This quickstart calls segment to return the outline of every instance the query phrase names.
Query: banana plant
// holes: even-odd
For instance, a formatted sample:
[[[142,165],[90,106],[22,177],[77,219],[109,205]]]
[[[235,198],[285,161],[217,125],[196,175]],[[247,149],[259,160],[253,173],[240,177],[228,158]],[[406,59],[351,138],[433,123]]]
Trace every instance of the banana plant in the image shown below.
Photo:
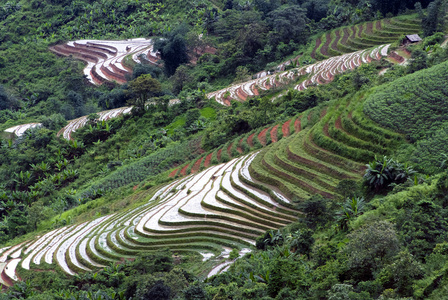
[[[365,201],[363,197],[355,197],[351,198],[347,198],[344,204],[342,205],[340,210],[336,214],[336,221],[337,219],[339,229],[344,230],[348,228],[348,225],[351,220],[354,219],[363,213],[365,209]]]
[[[59,172],[66,168],[67,167],[69,163],[67,159],[64,158],[63,160],[56,162],[55,167],[56,165],[56,167]]]
[[[20,173],[14,173],[15,178],[13,179],[20,187],[21,188],[27,187],[27,186],[31,181],[31,173],[28,171],[22,172],[24,171],[20,171]]]

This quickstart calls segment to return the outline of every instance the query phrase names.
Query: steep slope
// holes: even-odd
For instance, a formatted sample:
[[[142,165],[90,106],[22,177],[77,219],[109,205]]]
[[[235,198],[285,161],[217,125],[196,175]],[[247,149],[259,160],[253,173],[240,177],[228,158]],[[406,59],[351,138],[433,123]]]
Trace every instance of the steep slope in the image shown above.
[[[422,29],[421,24],[421,20],[406,18],[394,18],[390,19],[384,19],[336,29],[330,32],[325,33],[321,37],[317,39],[316,44],[311,54],[314,59],[324,59],[330,57],[352,52],[358,50],[383,44],[392,43],[396,41],[402,35],[414,34],[419,33]]]
[[[272,188],[276,187],[291,199],[302,201],[317,193],[327,198],[337,198],[337,188],[339,181],[344,179],[359,180],[363,174],[365,168],[364,164],[378,155],[390,154],[393,149],[403,142],[403,138],[398,134],[380,127],[364,116],[359,100],[346,99],[334,103],[320,111],[316,110],[311,112],[320,117],[316,124],[307,126],[298,133],[282,140],[272,146],[261,151],[250,166],[251,173],[254,178],[268,185]],[[303,121],[309,122],[311,118],[310,114],[302,116]]]
[[[34,240],[14,246],[4,252],[2,262],[6,263],[5,282],[8,286],[13,281],[18,280],[16,269],[19,263],[25,269],[35,268],[42,264],[56,264],[65,272],[70,275],[99,268],[112,261],[135,257],[142,251],[151,251],[167,247],[176,252],[196,252],[220,254],[225,248],[244,248],[254,244],[256,237],[269,229],[275,229],[286,225],[296,220],[299,214],[297,210],[293,209],[290,201],[279,193],[267,193],[261,188],[254,187],[252,178],[248,170],[249,165],[258,153],[254,153],[210,168],[200,173],[177,180],[158,190],[147,203],[139,207],[116,214],[100,217],[91,221],[56,229]]]
[[[126,75],[130,76],[132,72],[131,68],[125,64],[125,59],[128,55],[137,63],[141,63],[141,58],[147,62],[153,64],[157,64],[158,58],[152,47],[153,41],[149,39],[138,38],[119,41],[89,40],[84,40],[72,41],[65,44],[61,44],[50,47],[51,52],[64,56],[72,56],[88,63],[84,70],[84,73],[92,84],[99,85],[107,81],[115,81],[121,84],[126,83]]]
[[[386,56],[389,45],[382,45],[371,49],[365,50],[330,58],[321,62],[303,67],[271,75],[228,87],[224,89],[210,93],[206,96],[210,99],[214,99],[219,103],[225,105],[230,105],[230,100],[245,101],[248,97],[258,95],[260,90],[267,90],[286,85],[297,80],[302,76],[306,76],[304,80],[299,84],[295,85],[295,89],[300,91],[305,89],[310,85],[327,83],[332,81],[335,75],[339,74],[348,70],[352,70],[362,64],[381,59],[381,57]],[[87,121],[87,115],[83,117],[70,121],[68,125],[59,131],[57,135],[62,135],[65,139],[70,139],[73,132],[77,129],[85,125]],[[99,112],[100,120],[104,120],[131,112],[131,107],[124,107],[108,111]],[[177,103],[177,99],[172,99],[171,104]]]
[[[422,70],[402,78],[398,79],[391,83],[377,88],[370,94],[364,106],[364,112],[376,122],[395,131],[405,134],[407,139],[413,143],[414,148],[409,151],[406,158],[414,163],[418,168],[426,173],[438,173],[443,166],[442,162],[446,159],[448,139],[446,132],[448,121],[448,114],[447,103],[448,91],[447,86],[448,82],[447,61],[428,69]]]

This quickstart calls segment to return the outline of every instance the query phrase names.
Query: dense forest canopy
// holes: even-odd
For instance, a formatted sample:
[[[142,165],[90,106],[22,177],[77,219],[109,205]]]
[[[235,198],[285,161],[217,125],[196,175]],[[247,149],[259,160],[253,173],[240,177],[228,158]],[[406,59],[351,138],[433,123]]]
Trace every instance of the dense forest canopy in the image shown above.
[[[447,92],[446,1],[239,0],[159,1],[146,0],[0,1],[0,284],[10,287],[0,290],[0,299],[414,299],[446,299],[446,285],[448,278],[448,187]],[[225,163],[231,178],[215,172],[207,184],[219,190],[209,203],[204,195],[200,202],[208,211],[215,209],[225,215],[215,222],[182,207],[180,215],[196,218],[192,224],[179,224],[172,237],[131,235],[140,219],[126,219],[112,231],[96,231],[83,242],[85,254],[73,235],[73,251],[62,255],[68,266],[54,262],[38,264],[31,260],[38,243],[31,243],[53,230],[58,231],[105,219],[112,228],[129,213],[154,209],[177,195],[195,195],[188,182]],[[136,38],[150,39],[158,61],[134,60],[130,54],[121,60],[127,71],[122,84],[112,80],[95,86],[82,72],[88,63],[73,56],[56,55],[50,48],[78,40],[121,40]],[[86,122],[66,139],[57,133],[72,120],[83,117]],[[3,130],[26,123],[40,123],[19,136]],[[127,114],[101,119],[103,111],[132,105]],[[417,44],[406,45],[406,34],[418,34],[424,39]],[[227,271],[207,278],[208,272],[218,265]],[[31,270],[24,267],[24,259],[29,252]],[[67,276],[65,266],[80,274]],[[10,269],[22,279],[14,282]],[[220,97],[207,95],[222,89]],[[207,226],[190,229],[204,221]],[[80,261],[72,263],[71,254]],[[62,237],[67,248],[70,240]]]

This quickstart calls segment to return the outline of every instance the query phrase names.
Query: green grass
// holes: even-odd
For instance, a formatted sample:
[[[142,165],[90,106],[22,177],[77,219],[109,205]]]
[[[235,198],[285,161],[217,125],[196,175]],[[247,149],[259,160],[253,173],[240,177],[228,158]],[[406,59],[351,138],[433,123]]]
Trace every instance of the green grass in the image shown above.
[[[286,163],[285,164],[281,164],[282,161],[278,159],[277,153],[279,152],[281,147],[283,143],[279,142],[272,146],[269,151],[267,151],[263,158],[263,163],[265,167],[284,180],[285,180],[298,186],[312,195],[316,193],[324,195],[326,197],[332,197],[331,186],[324,181],[317,179],[314,181],[309,181],[313,174],[309,172],[306,172],[302,169],[298,168],[294,168]]]
[[[276,187],[280,190],[291,199],[302,201],[309,198],[312,195],[296,185],[291,183],[276,175],[270,170],[266,166],[263,162],[264,156],[269,149],[265,149],[258,154],[252,162],[249,167],[251,175],[256,179],[266,184],[272,185]]]
[[[166,128],[168,134],[170,135],[174,134],[174,130],[177,128],[181,128],[185,125],[186,121],[186,120],[184,116],[178,116],[172,123],[165,127],[165,130]]]
[[[276,165],[279,165],[286,169],[288,169],[293,172],[301,175],[305,178],[311,180],[315,180],[319,184],[323,186],[328,189],[332,190],[338,183],[339,179],[326,172],[320,168],[313,168],[305,164],[297,162],[291,159],[288,155],[288,150],[293,140],[294,139],[290,139],[280,145],[278,150],[275,154],[275,161]]]
[[[216,112],[214,108],[210,107],[206,107],[200,110],[201,117],[202,116],[208,119],[213,120],[216,118]]]
[[[304,145],[305,140],[308,138],[309,130],[304,130],[293,137],[293,141],[289,144],[287,150],[287,154],[290,160],[303,164],[312,169],[318,171],[323,171],[329,176],[339,179],[353,178],[357,175],[346,169],[334,164],[325,161],[319,158],[312,155],[305,150]]]

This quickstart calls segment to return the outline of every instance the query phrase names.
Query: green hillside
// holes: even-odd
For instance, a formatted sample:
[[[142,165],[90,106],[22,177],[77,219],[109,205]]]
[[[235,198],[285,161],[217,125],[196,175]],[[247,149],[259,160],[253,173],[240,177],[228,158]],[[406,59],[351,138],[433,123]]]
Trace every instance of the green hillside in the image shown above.
[[[448,92],[446,87],[448,80],[447,63],[442,63],[431,68],[417,72],[375,89],[367,99],[364,110],[369,117],[376,122],[395,131],[409,135],[409,139],[418,140],[424,138],[427,134],[431,134],[431,129],[436,129],[442,126],[447,120],[448,116],[446,97]]]
[[[0,300],[7,299],[206,299],[366,299],[447,299],[448,178],[447,75],[446,1],[382,1],[277,0],[121,1],[0,1]],[[423,41],[411,43],[405,39],[406,34],[419,34]]]
[[[392,43],[396,42],[401,35],[416,34],[421,32],[421,21],[417,19],[417,15],[412,17],[387,19],[379,20],[336,29],[323,35],[316,40],[316,44],[311,54],[312,58],[323,59],[340,54],[353,52],[378,45]]]
[[[396,80],[390,84],[379,87],[372,92],[367,99],[364,108],[365,113],[373,120],[380,124],[393,130],[405,134],[407,139],[415,145],[415,150],[411,151],[410,159],[420,167],[430,172],[437,172],[447,150],[445,130],[447,123],[447,85],[448,75],[446,70],[447,64],[445,62],[428,69],[419,71],[405,77]]]

